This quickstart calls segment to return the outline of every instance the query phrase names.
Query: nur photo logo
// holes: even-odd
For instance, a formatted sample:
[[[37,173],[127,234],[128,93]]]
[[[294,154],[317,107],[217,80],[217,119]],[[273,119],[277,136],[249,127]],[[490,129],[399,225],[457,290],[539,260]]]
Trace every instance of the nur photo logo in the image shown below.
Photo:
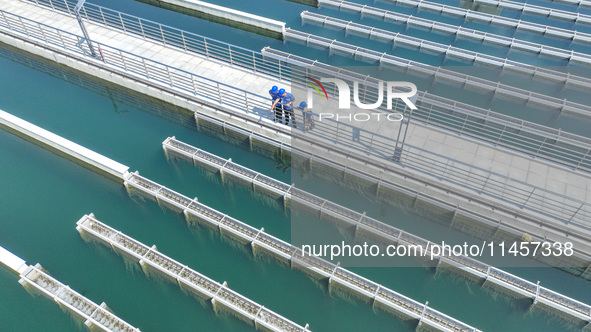
[[[377,99],[374,103],[368,104],[362,103],[359,97],[359,81],[353,81],[353,100],[356,107],[367,110],[379,108],[383,104],[384,94],[386,98],[387,109],[392,110],[393,106],[393,100],[398,99],[402,100],[410,109],[415,110],[417,109],[411,98],[415,96],[417,92],[417,88],[415,84],[409,82],[397,81],[379,81],[377,89],[378,94]],[[329,100],[327,91],[322,83],[332,83],[336,86],[338,99],[338,109],[351,109],[351,90],[348,84],[344,80],[333,78],[321,78],[320,81],[310,77],[306,77],[311,81],[306,83],[313,89],[307,89],[307,101],[308,107],[313,108],[315,91],[322,100]],[[386,83],[386,89],[384,89],[384,83]]]

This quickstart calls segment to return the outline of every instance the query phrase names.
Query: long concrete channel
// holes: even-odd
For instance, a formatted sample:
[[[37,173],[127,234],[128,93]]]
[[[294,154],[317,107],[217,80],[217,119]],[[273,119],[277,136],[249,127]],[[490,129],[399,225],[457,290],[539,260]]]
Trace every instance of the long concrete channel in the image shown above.
[[[159,252],[155,246],[150,247],[120,232],[97,220],[94,215],[90,214],[82,217],[77,223],[76,229],[85,240],[94,239],[111,248],[125,257],[131,258],[137,261],[145,272],[150,268],[154,269],[158,274],[163,275],[173,282],[178,284],[181,289],[186,290],[200,298],[210,300],[215,311],[220,311],[220,305],[234,313],[251,321],[257,329],[274,331],[297,332],[308,331],[308,325],[303,327],[281,316],[259,304],[234,291],[229,289],[226,282],[219,283],[171,258]]]
[[[264,191],[275,197],[282,197],[286,204],[296,202],[309,208],[321,219],[325,219],[324,215],[328,215],[328,219],[335,218],[349,226],[355,227],[355,233],[364,232],[396,245],[417,245],[427,249],[432,242],[401,230],[360,213],[347,208],[297,188],[293,185],[289,185],[238,164],[182,142],[173,137],[169,137],[163,143],[163,149],[167,155],[179,156],[199,167],[218,172],[223,179],[229,175],[241,180],[251,186],[256,191]],[[534,304],[539,302],[550,308],[567,314],[579,320],[591,321],[591,306],[572,299],[525,280],[499,269],[465,256],[453,256],[447,257],[439,257],[438,264],[446,264],[485,281],[490,282],[507,290],[532,299]]]
[[[500,46],[527,52],[537,55],[541,55],[574,62],[587,64],[591,64],[591,56],[583,53],[545,45],[539,43],[512,38],[492,33],[488,33],[478,30],[466,28],[459,26],[399,13],[382,9],[341,0],[319,0],[320,5],[361,14],[361,15],[371,17],[389,22],[404,24],[410,27],[418,27],[422,29],[431,31],[460,38],[470,39],[491,45]],[[320,22],[327,19],[330,20],[329,16],[312,13],[305,11],[301,15],[303,20],[312,15],[309,20]],[[391,40],[395,40],[395,34],[391,32],[385,33],[385,31],[380,29],[375,29],[375,33],[370,33],[375,37],[380,37],[380,35]]]
[[[302,269],[307,273],[317,278],[328,279],[330,287],[339,286],[355,295],[371,300],[373,304],[397,315],[417,319],[419,325],[424,324],[440,330],[448,331],[476,331],[476,329],[425,305],[402,295],[386,287],[367,279],[337,265],[316,257],[311,257],[304,254],[301,249],[264,232],[264,229],[257,229],[227,215],[198,202],[196,198],[191,199],[143,177],[136,172],[125,180],[125,186],[132,195],[137,192],[156,201],[161,205],[183,214],[189,223],[196,222],[219,231],[221,235],[227,236],[243,243],[250,243],[254,251],[262,250],[279,259],[290,263],[292,267]]]
[[[527,26],[527,23],[520,23],[521,20],[508,18],[496,15],[492,15],[473,10],[465,9],[424,0],[381,0],[379,1],[414,7],[420,10],[426,10],[431,11],[483,21],[489,20],[493,17],[493,24],[499,24],[505,26]],[[544,7],[504,0],[476,0],[477,3],[509,9],[524,13],[533,14],[576,23],[587,24],[591,24],[591,16],[562,10],[557,10]],[[547,27],[548,28],[537,30],[544,33],[552,30],[556,31],[560,29]],[[560,34],[553,33],[552,36],[560,36]]]
[[[137,192],[154,200],[166,207],[184,214],[188,221],[197,221],[218,230],[222,234],[242,242],[251,243],[253,249],[257,247],[302,269],[313,276],[328,279],[330,284],[342,287],[356,295],[372,300],[373,304],[397,315],[417,319],[419,325],[423,324],[442,331],[478,331],[477,329],[372,281],[330,262],[303,254],[301,249],[273,236],[198,202],[197,199],[191,199],[141,176],[138,172],[130,173],[126,166],[119,167],[118,172],[112,172],[112,165],[117,163],[108,158],[86,149],[70,141],[66,140],[32,124],[27,123],[27,130],[19,130],[24,125],[10,126],[20,134],[33,142],[52,146],[53,150],[72,158],[81,163],[90,165],[104,175],[122,182],[132,195]],[[12,122],[24,121],[1,111],[0,118]],[[273,317],[282,317],[274,313]],[[260,317],[248,317],[254,320]],[[166,275],[172,276],[169,270]],[[121,236],[121,241],[126,242]],[[182,264],[176,264],[183,268]],[[284,318],[286,325],[288,320]]]
[[[32,265],[27,265],[24,260],[5,249],[0,246],[0,263],[6,267],[12,272],[18,274],[20,278],[19,283],[28,290],[33,290],[47,297],[55,302],[62,308],[66,310],[76,317],[82,318],[85,326],[92,331],[99,330],[109,332],[139,332],[139,330],[112,313],[104,302],[98,305],[84,296],[72,289],[68,286],[63,284],[48,274],[40,264]]]

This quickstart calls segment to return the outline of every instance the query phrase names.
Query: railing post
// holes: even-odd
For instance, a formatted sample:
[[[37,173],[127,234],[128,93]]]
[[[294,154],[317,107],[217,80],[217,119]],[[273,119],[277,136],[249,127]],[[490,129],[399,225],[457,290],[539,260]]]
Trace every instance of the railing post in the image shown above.
[[[141,21],[142,20],[138,18],[138,22],[139,22],[140,29],[142,36],[144,39],[145,41],[146,37],[144,30],[143,25]]]
[[[589,154],[589,153],[591,150],[587,150],[587,151],[584,156],[583,156],[579,162],[576,167],[578,169],[583,162],[587,157]]]
[[[104,63],[108,63],[107,62],[104,57],[101,50],[100,44],[98,44],[97,47],[102,60]]]
[[[23,29],[27,35],[28,36],[30,36],[30,34],[29,34],[23,21],[22,22],[22,18],[20,16],[18,17],[21,24],[23,28]]]
[[[59,30],[56,30],[59,38],[62,43],[63,46],[66,51],[67,49],[67,48],[65,43],[63,39]],[[39,23],[38,23],[40,30],[41,28],[41,27]]]
[[[570,223],[575,216],[581,209],[584,205],[584,202],[575,212],[568,221],[567,223]]]
[[[39,29],[43,37],[43,39],[47,44],[48,42],[48,41],[47,37],[45,33],[39,24],[38,25]]]
[[[222,98],[220,84],[218,81],[217,85],[218,95],[220,104],[224,103],[222,102]]]
[[[533,194],[536,188],[533,188],[531,192],[525,201],[522,205],[522,208],[524,208],[529,200]]]
[[[205,49],[205,54],[208,59],[210,58],[209,51],[206,38],[204,36],[203,40]]]
[[[165,68],[166,68],[170,83],[171,87],[175,87],[174,86],[173,80],[171,75],[169,66],[165,66]]]
[[[468,116],[466,116],[463,124],[461,129],[461,133],[465,132],[464,131],[464,128],[468,118]]]
[[[147,78],[150,79],[150,78],[147,67],[145,61],[144,57],[143,59],[142,57],[142,61],[145,72]]]
[[[183,46],[186,52],[188,52],[185,40],[184,33],[181,29],[181,36],[183,44]]]
[[[497,144],[499,144],[501,140],[502,139],[504,134],[507,127],[508,126],[503,126],[503,129],[500,135],[499,136],[498,141],[497,139]]]
[[[429,124],[431,114],[433,110],[433,105],[431,105],[430,109],[429,107],[429,112],[427,118],[426,123]]]
[[[64,3],[67,10],[69,14],[72,14],[68,4],[67,1],[68,0],[64,0]]]
[[[253,62],[253,70],[256,74],[257,69],[256,68],[256,59],[255,52],[252,52]]]
[[[547,137],[544,137],[544,140],[540,145],[534,156],[537,157],[539,153],[545,144],[546,143]]]
[[[128,69],[124,59],[124,57],[121,50],[119,50],[119,54],[121,58],[125,71],[128,71]]]
[[[281,62],[282,61],[278,60],[279,79],[281,82],[282,78],[282,71]]]
[[[485,181],[482,187],[480,192],[482,193],[484,190],[490,178],[491,174],[489,173],[486,180]]]
[[[161,34],[163,44],[166,45],[166,41],[164,35],[162,27],[163,26],[159,24],[159,27]]]
[[[191,79],[194,91],[195,96],[197,96],[198,92],[197,94],[197,87],[194,79],[194,75],[191,74]]]
[[[14,30],[11,26],[4,13],[5,12],[1,12],[4,19],[4,22],[5,20],[7,24],[9,29],[12,30]],[[37,23],[39,26],[40,27],[39,23]]]
[[[245,105],[247,113],[249,109],[248,100],[247,92],[245,91],[244,90]]]
[[[228,46],[229,56],[230,60],[230,64],[233,65],[232,52],[231,46],[229,44]]]
[[[122,29],[123,27],[124,32],[127,32],[125,26],[125,25],[122,18],[121,13],[122,12],[118,12],[118,14],[121,24]]]
[[[83,12],[84,10],[84,15],[89,22],[90,22],[90,20],[87,12],[85,7],[82,7]]]
[[[101,15],[103,22],[104,26],[107,27],[108,27],[106,20],[106,19],[102,10],[102,7],[99,7],[99,11]]]

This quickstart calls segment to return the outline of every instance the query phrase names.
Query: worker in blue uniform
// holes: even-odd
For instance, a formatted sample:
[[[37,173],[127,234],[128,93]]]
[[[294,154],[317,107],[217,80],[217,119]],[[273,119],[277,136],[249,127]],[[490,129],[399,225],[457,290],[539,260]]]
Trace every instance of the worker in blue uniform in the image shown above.
[[[285,120],[285,125],[289,125],[290,123],[290,117],[291,119],[291,123],[292,127],[297,128],[296,122],[295,115],[293,111],[293,104],[295,100],[294,96],[290,93],[284,90],[283,93],[280,93],[281,98],[281,102],[283,109]]]
[[[271,108],[271,112],[275,111],[274,112],[274,120],[277,124],[277,122],[282,123],[283,119],[283,110],[281,100],[281,95],[285,93],[285,89],[279,89],[275,90],[276,86],[273,86],[273,87],[269,92],[273,101],[272,104]]]

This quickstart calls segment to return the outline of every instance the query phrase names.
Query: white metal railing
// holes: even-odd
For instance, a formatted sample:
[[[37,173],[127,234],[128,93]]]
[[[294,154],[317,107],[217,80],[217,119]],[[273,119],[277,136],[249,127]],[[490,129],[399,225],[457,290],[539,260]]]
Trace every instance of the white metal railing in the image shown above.
[[[496,0],[477,0],[474,2],[479,2],[485,4],[530,14],[533,14],[552,18],[585,24],[591,24],[591,16],[560,10],[550,9],[544,7],[504,0],[500,1]],[[380,1],[409,6],[424,10],[435,11],[456,16],[471,18],[476,18],[493,17],[493,24],[503,23],[507,26],[505,22],[513,22],[518,21],[495,15],[486,14],[476,11],[463,9],[453,5],[445,5],[425,0],[380,0]]]
[[[418,109],[413,112],[413,118],[426,124],[445,128],[461,134],[483,140],[524,152],[534,156],[543,158],[567,165],[575,169],[591,171],[591,139],[572,134],[483,109],[424,92],[418,92],[419,97],[416,104]],[[306,72],[300,75],[317,78],[326,77],[337,77],[347,81],[351,85],[353,81],[361,82],[364,89],[362,98],[364,102],[377,100],[378,96],[378,84],[379,80],[371,77],[273,49],[267,47],[263,50],[263,54],[283,62],[296,68],[305,68]],[[443,69],[420,66],[409,66],[409,70],[431,71],[437,69],[440,73]],[[405,105],[396,104],[393,110],[402,113]],[[336,96],[336,86],[331,83],[326,85]]]
[[[502,201],[521,209],[527,209],[534,213],[538,213],[549,216],[566,224],[572,224],[587,229],[591,228],[591,207],[588,202],[561,194],[481,168],[440,155],[406,144],[407,148],[402,151],[401,162],[402,166],[452,183],[459,186],[469,188],[475,193],[481,193]]]
[[[477,21],[483,23],[490,24],[494,26],[507,27],[514,29],[573,41],[587,44],[591,44],[591,34],[583,33],[573,30],[566,29],[525,21],[518,19],[509,18],[473,10],[460,8],[456,6],[446,5],[428,1],[414,0],[379,0],[382,1],[407,6],[438,13],[439,14],[464,18],[464,19]],[[321,2],[324,0],[318,0]]]
[[[281,79],[289,77],[289,68],[278,68],[276,63],[264,59],[260,53],[244,48],[162,24],[86,2],[80,12],[81,16],[87,20],[107,27],[119,29],[125,33],[134,35],[161,43],[178,49],[203,55],[209,59],[222,61],[229,64],[249,69],[255,72],[271,75]],[[76,0],[22,0],[44,6],[57,12],[62,12],[74,15],[73,9],[76,4]]]
[[[173,67],[101,43],[95,42],[100,58],[94,60],[117,68],[133,75],[139,79],[147,79],[188,94],[208,102],[242,110],[251,111],[256,108],[263,109],[269,109],[268,98],[240,89]],[[10,30],[44,42],[67,51],[77,53],[91,58],[85,43],[81,43],[82,38],[74,34],[0,10],[0,25]]]
[[[583,143],[586,139],[520,120],[426,93],[420,92],[419,109],[414,116],[422,121],[480,139],[506,146],[540,157],[566,164],[576,169],[591,170],[591,143]],[[249,69],[256,73],[267,74],[305,86],[305,82],[299,82],[298,78],[310,76],[309,68],[322,66],[326,68],[331,67],[312,61],[288,62],[266,56],[275,51],[267,48],[263,50],[263,54],[161,24],[92,4],[86,2],[82,11],[83,16],[90,21],[114,28],[190,52],[201,54],[210,59],[218,60],[236,66]],[[520,93],[525,101],[539,100],[540,104],[579,112],[586,106],[564,100],[557,102],[553,97],[531,93]],[[489,86],[488,81],[445,70],[437,67],[437,77],[450,79],[456,83],[476,83],[480,86]],[[74,0],[23,0],[47,6],[55,10],[71,13]],[[375,100],[375,91],[367,91],[367,87],[374,79],[359,74],[354,77],[359,81],[365,83],[364,99]],[[513,98],[517,88],[503,89],[503,85],[493,84],[495,93],[507,92]],[[338,77],[343,73],[352,73],[339,69],[331,74]],[[550,143],[559,138],[565,146]],[[418,68],[425,69],[424,66],[412,66],[408,68]],[[542,130],[531,130],[536,127]],[[576,140],[568,140],[571,136]]]
[[[418,17],[385,10],[378,8],[363,5],[342,0],[321,0],[319,4],[359,13],[365,16],[372,16],[380,19],[404,24],[410,26],[415,26],[449,35],[453,35],[462,38],[471,39],[497,46],[500,45],[520,50],[538,55],[545,55],[564,60],[591,64],[591,56],[587,54],[556,47],[549,46],[538,43],[481,31]],[[355,31],[356,27],[361,32],[376,37],[381,37],[391,39],[394,33],[371,27],[365,27],[355,23],[338,20],[346,24],[346,29]],[[303,20],[309,19],[314,22],[325,25],[331,25],[336,23],[338,28],[342,26],[339,22],[335,21],[330,17],[304,11],[301,15]],[[371,29],[370,33],[364,31]]]
[[[394,43],[415,47],[443,54],[460,59],[491,66],[501,68],[529,76],[535,76],[536,79],[546,80],[553,82],[585,88],[591,87],[591,78],[582,76],[578,76],[558,71],[526,64],[519,62],[485,54],[445,45],[404,35],[399,33],[395,33],[390,36]],[[384,52],[379,52],[359,47],[353,46],[335,39],[330,39],[288,28],[284,33],[284,38],[295,40],[308,45],[318,46],[341,52],[348,55],[365,57],[375,61],[397,64],[401,61],[410,62]],[[343,26],[347,26],[347,22],[342,20],[332,19],[334,21],[338,21],[345,22]],[[423,64],[418,63],[416,64],[424,66]]]
[[[591,7],[591,2],[588,0],[550,0],[550,1],[558,3],[562,3],[567,4],[578,7]]]
[[[523,3],[506,0],[474,0],[475,3],[485,4],[491,6],[516,11],[527,14],[532,14],[559,20],[585,24],[591,24],[591,16],[574,12],[534,5],[527,3]]]

